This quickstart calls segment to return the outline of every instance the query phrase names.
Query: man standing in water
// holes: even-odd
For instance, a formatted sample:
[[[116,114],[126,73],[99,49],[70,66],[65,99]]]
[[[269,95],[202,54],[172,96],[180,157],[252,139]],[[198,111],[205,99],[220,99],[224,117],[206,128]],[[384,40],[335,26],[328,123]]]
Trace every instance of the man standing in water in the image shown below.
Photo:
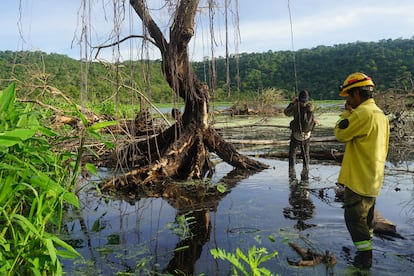
[[[356,267],[369,269],[372,265],[372,252],[373,220],[375,201],[380,192],[384,175],[384,168],[388,150],[389,136],[389,123],[388,119],[374,101],[373,94],[375,85],[371,78],[362,73],[357,72],[349,75],[340,88],[340,96],[347,97],[345,109],[335,127],[334,133],[338,141],[346,143],[344,156],[338,179],[338,183],[345,186],[344,207],[344,216],[347,227],[357,251],[354,261]]]
[[[312,103],[308,102],[309,94],[307,90],[302,90],[299,94],[299,98],[294,98],[290,104],[285,108],[284,113],[287,116],[293,116],[293,119],[290,123],[291,132],[289,150],[289,178],[291,181],[296,179],[296,173],[295,169],[296,159],[296,151],[298,147],[300,147],[303,160],[303,167],[301,175],[301,180],[308,180],[310,153],[310,141],[311,133],[315,125],[316,121],[314,117],[314,108]]]

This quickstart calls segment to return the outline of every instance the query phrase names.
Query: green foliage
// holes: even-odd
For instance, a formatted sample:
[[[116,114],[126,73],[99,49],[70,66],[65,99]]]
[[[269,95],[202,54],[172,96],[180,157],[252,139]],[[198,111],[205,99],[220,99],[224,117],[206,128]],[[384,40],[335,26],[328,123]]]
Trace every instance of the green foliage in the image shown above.
[[[305,89],[309,90],[311,97],[316,100],[339,99],[338,87],[350,73],[357,71],[364,72],[373,78],[377,85],[377,90],[382,91],[396,87],[401,82],[406,83],[408,89],[412,88],[412,76],[414,72],[414,39],[399,39],[393,40],[389,39],[376,42],[359,42],[330,46],[320,46],[310,49],[303,49],[295,52],[298,88],[300,90]],[[239,64],[240,94],[233,92],[233,100],[243,100],[247,94],[250,100],[256,98],[258,93],[269,87],[284,91],[286,98],[295,92],[295,75],[293,71],[293,51],[269,51],[265,53],[243,53],[236,57],[230,57],[230,78],[232,90],[237,90],[238,74],[237,62]],[[226,73],[225,58],[219,58],[215,60],[217,71],[217,87],[224,87],[226,82]],[[211,69],[206,73],[205,66],[209,61],[192,63],[200,80],[209,83]]]
[[[106,147],[110,148],[114,148],[114,144],[105,139],[98,131],[103,128],[118,124],[118,121],[109,121],[99,122],[95,124],[89,126],[88,120],[80,111],[74,103],[73,107],[77,115],[81,120],[84,127],[81,131],[79,135],[80,143],[76,157],[76,161],[74,164],[72,172],[73,176],[72,175],[71,188],[75,185],[78,179],[78,177],[81,172],[81,158],[83,154],[84,144],[87,136],[91,137],[105,144]],[[95,172],[98,170],[91,164],[86,164],[86,169],[90,172]]]
[[[45,97],[44,101],[55,106],[59,106],[59,102],[55,102],[55,97],[46,95],[44,89],[47,84],[57,88],[70,98],[79,100],[81,87],[87,85],[88,92],[86,97],[89,104],[99,104],[115,100],[121,104],[130,103],[130,98],[138,98],[134,91],[128,88],[132,86],[144,93],[148,98],[157,103],[168,102],[173,102],[173,93],[166,82],[162,73],[160,61],[128,61],[118,64],[114,64],[98,62],[90,62],[86,65],[80,61],[58,54],[48,54],[38,51],[33,52],[23,51],[19,52],[5,51],[0,51],[0,86],[8,85],[13,81],[18,80],[18,97],[24,99],[32,99]],[[82,83],[80,78],[81,66],[88,68],[87,79],[87,84]],[[102,108],[104,112],[111,111],[111,107],[104,104]]]
[[[175,221],[171,223],[168,223],[167,227],[176,235],[181,239],[185,239],[191,237],[192,235],[191,231],[190,226],[196,222],[194,220],[195,218],[191,216],[182,215],[178,215],[177,217],[176,215]]]
[[[229,60],[231,97],[227,99],[225,58],[215,59],[216,71],[216,89],[210,94],[212,101],[253,101],[261,92],[271,88],[281,92],[284,97],[290,98],[291,94],[297,92],[295,88],[297,83],[299,90],[308,89],[313,100],[339,99],[338,87],[350,72],[361,71],[373,77],[377,85],[377,90],[382,91],[397,87],[412,89],[412,77],[414,70],[414,39],[390,39],[377,42],[359,42],[329,46],[320,46],[310,49],[302,49],[295,52],[295,57],[297,72],[297,81],[293,69],[293,51],[270,51],[262,53],[243,53],[238,56],[231,56]],[[126,61],[118,64],[90,62],[83,68],[88,67],[87,96],[88,104],[99,105],[100,111],[107,114],[114,111],[114,106],[106,105],[107,101],[115,101],[122,104],[129,104],[132,99],[138,99],[137,90],[154,103],[171,103],[177,100],[164,78],[159,60],[142,60],[138,61]],[[57,87],[72,99],[80,99],[81,76],[80,72],[81,62],[60,54],[48,54],[41,52],[24,52],[0,51],[0,86],[8,85],[12,80],[19,80],[18,97],[31,99],[43,96],[45,84]],[[205,70],[211,63],[207,60],[192,63],[195,72],[200,80],[213,87],[210,74],[212,70]],[[49,103],[55,101],[54,97],[46,97]],[[22,87],[30,87],[30,89],[19,89]]]
[[[225,184],[218,183],[216,186],[216,189],[221,193],[225,193],[227,190],[227,188]]]
[[[215,259],[219,258],[220,259],[229,261],[233,267],[232,275],[238,275],[237,271],[241,272],[243,275],[247,276],[274,275],[267,269],[263,267],[258,267],[263,263],[275,257],[279,253],[275,251],[271,253],[268,253],[266,248],[258,248],[254,246],[248,249],[247,255],[242,252],[239,248],[236,249],[236,253],[231,253],[219,248],[210,250],[211,254]],[[243,262],[244,262],[248,267],[247,269]]]
[[[105,101],[103,102],[98,104],[96,108],[100,114],[115,114],[115,106],[113,102],[109,101]]]
[[[40,124],[41,114],[33,110],[32,105],[23,105],[15,101],[15,86],[13,84],[0,93],[0,234],[0,274],[39,275],[47,273],[63,274],[59,258],[70,258],[80,256],[71,246],[51,233],[52,230],[59,230],[62,219],[62,214],[65,204],[70,204],[76,207],[80,206],[77,197],[60,183],[69,183],[70,171],[64,166],[65,156],[54,153],[47,139],[57,135],[52,131]]]

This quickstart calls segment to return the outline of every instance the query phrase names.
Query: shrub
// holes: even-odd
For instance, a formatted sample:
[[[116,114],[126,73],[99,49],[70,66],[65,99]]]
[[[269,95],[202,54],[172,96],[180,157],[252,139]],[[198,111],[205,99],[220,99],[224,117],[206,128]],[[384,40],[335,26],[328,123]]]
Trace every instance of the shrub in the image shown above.
[[[80,256],[71,246],[51,232],[60,229],[62,218],[62,213],[66,203],[78,207],[78,200],[75,194],[69,191],[69,187],[65,187],[62,183],[70,183],[70,170],[63,165],[67,156],[54,152],[47,139],[57,134],[42,125],[39,120],[40,113],[36,112],[30,104],[24,105],[15,100],[15,86],[13,84],[0,93],[0,240],[0,274],[16,274],[21,275],[62,274],[62,268],[59,258]]]

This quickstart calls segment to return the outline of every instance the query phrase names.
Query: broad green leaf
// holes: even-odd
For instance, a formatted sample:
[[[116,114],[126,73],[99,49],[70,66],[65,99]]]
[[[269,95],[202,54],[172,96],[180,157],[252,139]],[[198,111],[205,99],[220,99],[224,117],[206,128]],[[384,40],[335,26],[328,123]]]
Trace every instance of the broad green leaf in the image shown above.
[[[5,250],[3,251],[10,252],[10,242],[9,242],[2,236],[0,236],[0,247],[1,245],[4,249]]]
[[[30,114],[30,116],[28,118],[28,126],[33,128],[34,127],[36,128],[40,126],[39,120],[38,119],[38,115],[36,114]]]
[[[55,136],[58,134],[49,128],[43,127],[44,126],[39,126],[38,129],[42,134],[48,137]]]
[[[43,241],[45,244],[48,251],[50,257],[53,264],[55,264],[57,259],[56,252],[56,250],[53,243],[51,239],[45,238]]]
[[[86,170],[92,174],[95,175],[97,175],[97,169],[94,165],[90,163],[86,163],[85,166]]]
[[[0,268],[0,274],[3,275],[7,275],[9,272],[10,274],[11,264],[13,260],[9,261],[5,259],[7,258],[4,258],[4,260],[2,255],[0,255],[0,262],[2,265]]]
[[[115,145],[112,143],[107,141],[103,141],[103,143],[104,143],[106,147],[111,149],[115,148]]]
[[[11,107],[13,107],[13,104],[15,100],[15,83],[12,83],[9,87],[4,90],[0,92],[0,112],[9,112]]]
[[[22,143],[22,141],[21,139],[17,137],[1,135],[0,133],[0,146],[7,147],[11,147],[17,144]]]
[[[23,141],[27,140],[27,139],[31,138],[36,134],[36,130],[30,129],[13,129],[15,130],[5,131],[5,132],[0,134],[0,137],[14,137],[19,138]]]
[[[27,260],[32,264],[31,271],[33,274],[33,276],[44,276],[41,273],[41,271],[43,267],[43,265],[40,265],[40,258],[38,257],[34,257],[36,258],[31,258]]]
[[[106,147],[110,148],[114,148],[114,144],[110,142],[105,140],[98,132],[92,130],[88,130],[88,134],[98,140],[102,141],[105,145]]]
[[[71,259],[79,257],[81,257],[81,255],[80,254],[76,252],[72,252],[67,250],[57,250],[57,255],[63,258],[64,259]]]
[[[88,134],[95,138],[99,140],[103,140],[102,139],[101,135],[97,132],[93,130],[88,129]]]
[[[4,206],[3,201],[7,200],[12,191],[12,185],[14,181],[14,177],[13,177],[10,175],[8,175],[4,181],[0,185],[0,205],[3,206]]]
[[[63,269],[61,263],[58,261],[56,264],[56,268],[55,272],[56,274],[54,275],[63,275]]]
[[[82,257],[73,247],[64,241],[57,237],[49,234],[47,234],[48,238],[50,238],[54,243],[63,248],[67,250],[68,253],[72,254],[72,256],[78,257]],[[59,251],[59,256],[62,256],[61,253],[63,251]]]
[[[12,218],[15,218],[17,222],[26,232],[29,231],[36,235],[36,236],[40,237],[40,234],[36,228],[28,219],[23,216],[19,214],[14,214],[13,213]]]
[[[106,127],[114,125],[116,125],[119,123],[116,121],[103,121],[105,122],[100,122],[92,125],[87,128],[89,132],[90,131],[94,131],[99,130]]]
[[[24,115],[20,115],[19,118],[18,123],[17,121],[16,127],[21,128],[23,128],[27,126],[27,114],[22,114]]]
[[[65,201],[78,208],[80,207],[79,203],[78,198],[74,193],[69,192],[65,192],[63,196],[63,198]]]
[[[83,125],[86,127],[89,125],[87,124],[89,124],[87,119],[85,115],[80,111],[76,105],[76,104],[73,103],[72,105],[76,111],[76,112],[78,116],[81,120]]]
[[[38,171],[37,172],[38,175],[30,178],[30,184],[34,187],[39,187],[43,189],[43,190],[54,194],[49,194],[55,197],[66,191],[61,186],[43,173]]]

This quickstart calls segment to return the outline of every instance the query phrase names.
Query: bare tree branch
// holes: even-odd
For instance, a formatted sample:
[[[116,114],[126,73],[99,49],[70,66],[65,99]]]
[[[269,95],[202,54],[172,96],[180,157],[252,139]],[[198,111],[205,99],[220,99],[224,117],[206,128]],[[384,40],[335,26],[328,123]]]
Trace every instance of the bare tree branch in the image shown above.
[[[116,45],[120,44],[129,39],[134,38],[141,38],[146,40],[150,42],[156,46],[157,46],[155,42],[155,41],[150,38],[146,36],[140,35],[130,35],[120,40],[110,44],[106,45],[96,46],[92,48],[97,49],[99,49],[98,50],[95,56],[95,58],[96,60],[99,54],[101,49],[106,48],[112,47]]]
[[[143,23],[147,28],[151,37],[155,40],[153,44],[157,46],[161,52],[162,55],[164,55],[166,51],[168,43],[165,38],[161,31],[155,22],[150,14],[146,5],[146,1],[144,0],[130,0],[130,3],[141,19]]]

